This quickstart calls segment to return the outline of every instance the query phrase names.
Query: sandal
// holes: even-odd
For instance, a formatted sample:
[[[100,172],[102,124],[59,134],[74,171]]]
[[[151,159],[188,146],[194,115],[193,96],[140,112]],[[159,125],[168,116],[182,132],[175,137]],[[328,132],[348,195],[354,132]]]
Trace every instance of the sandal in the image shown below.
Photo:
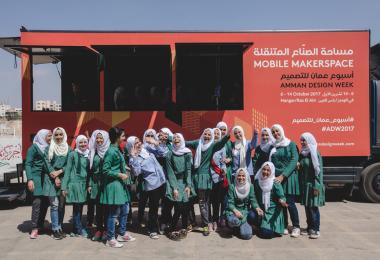
[[[186,238],[187,236],[187,230],[185,229],[181,229],[179,232],[179,238],[182,239]]]
[[[174,241],[179,241],[180,239],[180,234],[177,232],[172,232],[168,233],[169,240],[170,239]]]

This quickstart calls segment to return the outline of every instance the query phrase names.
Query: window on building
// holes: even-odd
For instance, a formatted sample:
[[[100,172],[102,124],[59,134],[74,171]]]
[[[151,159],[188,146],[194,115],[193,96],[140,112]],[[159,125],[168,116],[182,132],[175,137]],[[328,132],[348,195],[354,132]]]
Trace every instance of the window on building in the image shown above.
[[[92,46],[104,55],[105,101],[105,110],[110,111],[138,111],[161,110],[166,110],[169,105],[171,94],[171,57],[170,46],[132,46]]]
[[[244,50],[250,46],[250,44],[244,43],[186,43],[182,44],[176,44],[177,94],[177,105],[180,110],[239,110],[243,109],[243,57]]]

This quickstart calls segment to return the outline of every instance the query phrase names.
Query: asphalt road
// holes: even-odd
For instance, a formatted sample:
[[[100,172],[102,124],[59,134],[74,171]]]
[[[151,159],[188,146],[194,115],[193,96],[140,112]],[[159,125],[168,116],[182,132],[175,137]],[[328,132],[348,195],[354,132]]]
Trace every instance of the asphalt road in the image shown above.
[[[306,235],[296,239],[286,236],[270,240],[265,240],[255,237],[248,241],[244,241],[225,233],[219,234],[214,232],[208,237],[203,237],[201,233],[195,232],[190,233],[186,239],[178,242],[172,241],[163,236],[158,240],[151,240],[147,235],[131,231],[131,234],[137,238],[134,242],[127,243],[123,248],[117,249],[108,248],[104,244],[81,238],[73,238],[69,237],[58,242],[47,235],[42,235],[36,240],[29,240],[31,206],[25,206],[11,208],[0,205],[0,259],[80,259],[84,260],[91,259],[217,259],[284,259],[305,259],[309,260],[316,259],[380,259],[380,204],[373,204],[360,201],[343,201],[336,199],[327,203],[325,207],[321,208],[321,237],[316,240],[310,240]],[[72,228],[69,223],[72,213],[72,206],[66,206],[65,228],[68,232]],[[301,222],[301,227],[305,227],[305,216],[303,208],[298,205]]]

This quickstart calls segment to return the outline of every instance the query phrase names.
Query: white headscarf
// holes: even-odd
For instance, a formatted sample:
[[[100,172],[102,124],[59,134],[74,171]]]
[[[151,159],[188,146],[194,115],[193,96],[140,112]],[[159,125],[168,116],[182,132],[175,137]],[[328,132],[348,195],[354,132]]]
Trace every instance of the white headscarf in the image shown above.
[[[306,140],[308,146],[301,149],[301,154],[305,156],[308,156],[310,153],[315,173],[315,176],[318,176],[320,173],[320,166],[318,157],[317,144],[315,137],[310,133],[308,132],[306,132],[302,134],[301,137]]]
[[[191,153],[191,150],[189,148],[185,147],[185,141],[183,135],[180,133],[175,133],[174,136],[179,136],[180,140],[180,142],[179,146],[176,146],[173,141],[173,148],[172,152],[175,154],[180,156],[185,154],[187,153]]]
[[[208,128],[204,130],[199,140],[199,143],[196,150],[194,161],[194,167],[197,168],[200,166],[201,158],[201,153],[204,151],[208,150],[213,143],[214,142],[214,138],[213,131],[211,128]],[[210,141],[206,144],[204,142],[204,134],[206,131],[210,131],[211,135],[211,137]]]
[[[239,168],[236,173],[237,173],[235,177],[235,191],[239,199],[244,199],[248,196],[250,191],[250,187],[251,181],[250,176],[246,168]],[[245,183],[241,184],[240,184],[237,179],[238,174],[241,170],[242,171],[245,173],[246,179]]]
[[[268,153],[271,146],[273,146],[274,141],[275,143],[275,138],[273,136],[271,132],[271,129],[267,128],[262,128],[261,133],[261,138],[260,147],[263,152]],[[264,131],[268,133],[269,137],[270,138],[266,141],[263,140],[262,135]]]
[[[239,158],[240,162],[239,165],[241,168],[245,168],[246,166],[246,157],[247,147],[247,143],[244,132],[243,128],[240,126],[234,126],[232,130],[234,133],[235,129],[241,130],[242,140],[236,140],[233,149],[239,152]]]
[[[271,129],[275,128],[279,130],[281,137],[279,140],[276,139],[273,145],[274,145],[274,148],[271,150],[269,158],[269,161],[271,161],[271,158],[273,154],[277,152],[277,149],[275,148],[281,147],[285,147],[289,145],[291,141],[287,138],[286,137],[282,126],[278,124],[274,124],[271,128]]]
[[[137,138],[136,136],[131,136],[127,138],[127,143],[126,145],[128,153],[130,156],[133,146],[135,145]],[[149,152],[143,147],[142,146],[140,153],[138,155],[145,159],[149,157]]]
[[[262,199],[265,209],[266,211],[270,205],[270,201],[271,191],[272,190],[275,177],[275,167],[273,163],[269,162],[265,162],[257,173],[255,177],[256,180],[258,180],[259,185],[262,191]],[[267,164],[270,168],[271,174],[266,178],[263,177],[262,171],[263,169]]]
[[[53,136],[49,147],[48,156],[48,160],[51,161],[53,157],[54,154],[58,156],[66,156],[69,150],[69,147],[67,143],[67,135],[65,130],[61,127],[58,127],[53,130]],[[55,133],[57,130],[61,130],[63,133],[63,141],[59,144],[56,143],[55,138]]]
[[[87,158],[89,155],[90,151],[88,147],[88,140],[86,136],[83,135],[79,135],[76,139],[76,147],[75,151]],[[79,145],[80,141],[81,141],[84,140],[87,142],[87,144],[86,148],[82,150]]]
[[[168,128],[165,127],[160,130],[160,131],[166,134],[171,138],[173,138],[173,134],[171,130]]]
[[[155,146],[146,142],[146,138],[148,134],[153,134],[153,138],[157,141],[159,141],[156,130],[152,129],[148,129],[144,132],[143,139],[143,144],[147,146],[151,146],[152,148]]]
[[[104,156],[110,145],[109,133],[103,130],[95,130],[92,134],[89,143],[89,148],[90,152],[89,156],[90,164],[90,168],[92,168],[93,162],[93,161],[95,154],[98,154],[100,158],[104,158]],[[103,143],[100,145],[97,144],[96,139],[96,138],[98,134],[101,134],[103,138]]]
[[[46,141],[46,137],[50,132],[51,131],[46,129],[42,129],[38,131],[33,140],[33,144],[36,144],[42,153],[44,153],[46,148],[49,144]]]
[[[228,131],[228,127],[226,123],[222,121],[220,121],[216,126],[216,128],[221,129],[221,128],[225,128],[226,129],[226,133],[225,136],[226,135]],[[225,137],[223,136],[225,135],[222,136],[221,134],[221,137]]]

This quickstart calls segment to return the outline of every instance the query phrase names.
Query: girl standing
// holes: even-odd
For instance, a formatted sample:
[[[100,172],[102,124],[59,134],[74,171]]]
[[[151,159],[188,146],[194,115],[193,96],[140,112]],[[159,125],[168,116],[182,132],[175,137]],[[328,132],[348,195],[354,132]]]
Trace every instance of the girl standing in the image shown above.
[[[315,138],[311,133],[307,133],[302,134],[300,139],[302,148],[300,154],[300,168],[299,170],[302,187],[301,204],[305,206],[305,210],[307,219],[307,233],[311,239],[317,239],[320,235],[320,216],[319,207],[324,206],[325,204],[325,188],[323,182],[323,171],[322,158],[317,148],[317,143]]]
[[[66,198],[67,203],[73,203],[73,232],[70,236],[81,236],[87,239],[88,234],[85,228],[82,227],[81,217],[82,217],[83,206],[87,199],[87,179],[89,167],[88,154],[89,156],[88,142],[87,138],[83,135],[79,135],[76,139],[76,147],[75,151],[70,154],[68,158],[66,169],[66,173],[63,179],[62,184],[62,193]]]
[[[275,141],[274,137],[272,136],[271,129],[267,128],[263,128],[261,131],[261,139],[260,146],[256,147],[254,155],[252,159],[253,168],[254,174],[256,174],[263,164],[265,162],[269,161],[269,155]]]
[[[92,239],[94,241],[100,241],[102,237],[106,237],[106,214],[105,205],[100,204],[100,195],[104,188],[104,176],[102,172],[103,162],[104,156],[110,145],[109,135],[106,131],[102,130],[95,130],[92,134],[89,144],[90,151],[89,156],[90,171],[89,186],[90,199],[95,206],[96,218],[97,231]]]
[[[281,125],[276,124],[271,127],[272,134],[275,139],[274,147],[270,153],[270,161],[274,164],[275,168],[276,181],[282,184],[288,206],[287,210],[284,209],[285,224],[284,235],[288,234],[288,217],[287,212],[289,212],[293,227],[291,235],[293,237],[299,237],[300,233],[300,229],[298,211],[295,204],[296,198],[300,194],[299,181],[296,168],[298,160],[298,151],[295,143],[287,138]]]
[[[218,226],[221,222],[223,213],[225,209],[225,198],[227,193],[228,185],[228,181],[226,176],[227,170],[226,163],[225,165],[226,152],[225,145],[223,148],[215,152],[212,159],[211,164],[211,171],[213,183],[213,187],[210,196],[212,208],[212,227],[215,232]],[[214,142],[220,141],[221,137],[221,132],[219,128],[213,128],[214,136]]]
[[[248,172],[251,177],[251,181],[253,181],[253,171],[251,155],[252,150],[255,149],[257,142],[257,132],[255,129],[251,142],[248,143],[245,137],[244,131],[241,126],[235,126],[232,130],[234,134],[236,140],[233,144],[232,149],[232,172],[233,176],[235,176],[239,168],[246,168]]]
[[[130,156],[130,160],[129,164],[133,172],[138,178],[140,175],[143,180],[143,187],[147,194],[149,202],[149,220],[148,229],[150,238],[154,239],[158,239],[158,214],[159,202],[162,197],[162,195],[165,191],[165,181],[166,183],[165,175],[161,166],[153,153],[148,152],[137,137],[132,136],[127,139],[127,149]],[[155,137],[147,137],[144,141],[150,146],[154,145],[156,148],[156,154],[159,155],[166,153],[154,138]]]
[[[36,239],[38,236],[39,229],[42,229],[44,222],[48,205],[47,201],[43,195],[43,191],[44,175],[47,170],[47,165],[46,158],[45,154],[51,140],[52,134],[50,130],[44,129],[40,129],[36,135],[33,140],[33,143],[30,147],[27,152],[25,164],[25,168],[26,172],[28,190],[33,193],[32,211],[31,220],[32,226],[32,230],[30,234],[30,239]]]
[[[48,197],[50,205],[50,211],[53,234],[53,238],[57,240],[64,238],[66,236],[62,230],[62,225],[64,217],[65,207],[65,198],[61,192],[61,179],[63,178],[67,162],[68,156],[71,151],[67,143],[67,135],[65,131],[62,127],[58,127],[53,130],[53,134],[51,142],[49,147],[48,154],[48,172],[45,176],[44,181],[43,191],[43,195]]]
[[[134,241],[135,239],[126,232],[127,217],[129,209],[130,196],[126,186],[126,182],[129,177],[126,173],[126,164],[123,156],[119,149],[119,145],[125,140],[125,134],[123,129],[116,127],[109,129],[109,136],[111,144],[105,154],[103,162],[102,170],[104,181],[104,189],[100,196],[100,203],[105,205],[108,209],[107,224],[107,240],[106,245],[115,248],[119,248],[123,246],[120,242]],[[117,217],[119,220],[119,229],[117,239],[115,239],[115,226]]]
[[[231,136],[228,134],[219,141],[214,143],[214,137],[213,132],[211,128],[208,128],[203,131],[201,138],[199,140],[189,141],[186,142],[186,146],[190,147],[196,150],[194,161],[195,174],[194,175],[194,185],[195,185],[199,200],[199,204],[203,226],[203,235],[207,237],[210,233],[210,228],[212,228],[209,219],[209,212],[210,192],[211,192],[213,183],[210,170],[212,158],[215,152],[223,148]]]
[[[269,239],[277,236],[281,236],[283,232],[284,228],[284,220],[282,207],[287,207],[286,200],[281,184],[275,182],[275,166],[270,162],[264,162],[255,177],[255,189],[258,202],[263,212],[262,216],[257,218],[256,222],[260,229],[259,234],[262,238],[266,238]]]
[[[175,240],[186,237],[187,232],[188,214],[189,216],[190,204],[189,199],[196,194],[193,186],[191,173],[192,163],[192,155],[191,150],[185,147],[185,142],[182,134],[176,133],[173,139],[173,150],[166,156],[166,165],[168,178],[168,182],[166,186],[166,197],[174,204],[175,212],[171,224],[171,233],[169,233],[169,238]],[[175,232],[180,215],[181,216],[182,228],[178,233]]]

